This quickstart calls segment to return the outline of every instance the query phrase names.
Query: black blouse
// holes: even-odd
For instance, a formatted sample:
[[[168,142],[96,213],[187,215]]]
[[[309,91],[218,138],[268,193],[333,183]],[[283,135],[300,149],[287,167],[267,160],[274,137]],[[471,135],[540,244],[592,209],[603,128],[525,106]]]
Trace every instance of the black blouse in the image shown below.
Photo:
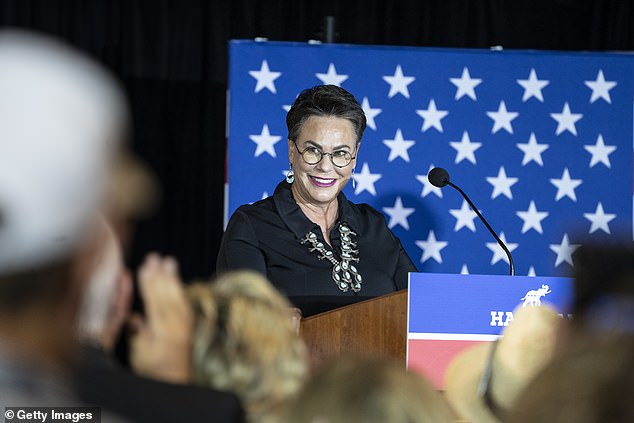
[[[223,237],[217,261],[217,273],[233,269],[252,269],[265,275],[296,307],[301,308],[304,317],[407,288],[408,273],[418,271],[398,240],[387,226],[383,215],[367,204],[355,204],[349,201],[341,191],[338,197],[338,221],[331,230],[330,238],[333,249],[325,243],[319,226],[308,219],[303,213],[293,197],[290,184],[283,180],[276,188],[274,195],[250,205],[243,205],[233,213]],[[362,277],[362,285],[359,292],[342,292],[332,278],[332,262],[320,258],[321,254],[317,251],[310,252],[310,243],[300,243],[311,230],[325,246],[339,260],[341,245],[339,226],[344,222],[356,235],[353,239],[357,244],[359,263],[354,263]]]

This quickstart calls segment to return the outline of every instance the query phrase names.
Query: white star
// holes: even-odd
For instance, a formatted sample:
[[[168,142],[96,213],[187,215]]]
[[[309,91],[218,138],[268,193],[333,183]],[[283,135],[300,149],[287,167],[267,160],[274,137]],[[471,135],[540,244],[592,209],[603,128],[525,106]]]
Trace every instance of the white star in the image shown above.
[[[408,99],[410,97],[408,87],[416,78],[408,76],[404,76],[400,65],[397,65],[395,72],[393,76],[383,76],[383,80],[385,80],[390,86],[390,90],[387,97],[391,98],[399,93]]]
[[[431,99],[427,109],[420,109],[415,111],[423,120],[423,124],[421,129],[423,133],[432,126],[442,133],[443,131],[441,120],[448,115],[448,111],[440,110],[437,109],[434,99]]]
[[[610,154],[614,152],[617,148],[616,146],[605,146],[603,138],[601,134],[599,134],[595,145],[585,145],[584,148],[592,155],[589,167],[592,167],[601,161],[606,167],[611,168],[611,163],[609,157]]]
[[[323,84],[328,85],[333,85],[340,86],[343,82],[347,80],[349,76],[342,74],[337,74],[337,72],[334,64],[330,62],[327,73],[316,73],[315,76],[322,81]]]
[[[267,198],[269,195],[268,196],[268,192],[265,191],[264,193],[263,191],[261,198],[260,196],[260,200]],[[251,204],[253,204],[253,202],[248,203]]]
[[[485,246],[493,252],[493,256],[491,261],[491,265],[496,264],[499,260],[503,260],[510,265],[508,257],[505,252],[500,245],[496,242],[488,242]],[[508,247],[509,252],[513,252],[519,245],[516,243],[511,243],[507,241],[503,232],[499,236],[500,240]]]
[[[604,99],[606,102],[611,104],[611,99],[609,91],[618,84],[614,81],[606,81],[603,74],[603,70],[599,70],[597,76],[596,80],[584,81],[586,86],[588,86],[592,91],[590,103],[593,103],[600,98]]]
[[[556,186],[558,190],[556,196],[556,201],[558,201],[565,196],[569,197],[571,199],[576,202],[576,197],[575,190],[583,181],[580,179],[571,179],[568,168],[566,167],[563,172],[561,179],[551,178],[550,181],[551,183]]]
[[[391,229],[398,224],[402,226],[404,229],[409,230],[409,224],[407,219],[411,214],[415,212],[415,208],[404,208],[401,197],[397,196],[393,207],[384,207],[383,211],[391,217],[387,226]]]
[[[507,177],[505,170],[503,166],[501,166],[498,173],[497,177],[487,177],[486,179],[494,188],[492,194],[491,199],[495,199],[498,195],[502,194],[506,196],[507,198],[512,199],[511,187],[518,182],[518,178],[514,177]]]
[[[611,233],[608,225],[610,221],[616,218],[616,214],[607,214],[605,213],[601,202],[599,202],[596,209],[595,213],[584,213],[584,217],[591,221],[591,227],[589,231],[590,234],[600,229],[609,234]]]
[[[550,248],[553,252],[557,254],[555,265],[556,268],[564,261],[573,266],[572,253],[581,245],[573,244],[569,244],[568,234],[564,234],[562,240],[561,244],[550,244]]]
[[[536,273],[534,268],[532,265],[529,269],[527,276],[532,277],[536,277]]]
[[[442,263],[442,259],[440,251],[448,245],[448,243],[444,241],[437,241],[433,230],[430,230],[426,241],[420,240],[415,241],[416,245],[423,250],[423,253],[420,260],[420,263],[423,263],[432,257],[437,263]]]
[[[452,216],[456,218],[456,223],[454,229],[455,233],[463,227],[467,227],[469,229],[473,232],[477,231],[476,230],[474,219],[478,216],[471,208],[465,200],[463,200],[462,205],[460,209],[450,209],[449,211]]]
[[[529,78],[525,80],[517,80],[517,83],[524,88],[524,92],[523,96],[522,101],[525,102],[532,97],[536,98],[543,103],[544,99],[543,100],[542,89],[549,85],[549,80],[539,80],[536,75],[535,69],[532,68],[529,75]]]
[[[421,197],[425,197],[432,192],[440,198],[444,197],[443,196],[441,188],[433,185],[429,182],[428,178],[428,174],[435,166],[431,164],[428,171],[426,175],[416,175],[416,179],[423,184],[423,189],[421,193]]]
[[[271,156],[275,158],[276,157],[275,144],[281,140],[282,136],[271,135],[267,124],[264,124],[261,133],[258,135],[249,135],[250,139],[257,144],[256,150],[254,156],[255,157],[259,156],[265,152]]]
[[[461,268],[460,274],[463,275],[467,275],[469,274],[469,270],[466,264],[463,264]]]
[[[390,152],[388,162],[392,162],[395,158],[400,157],[407,162],[410,162],[410,158],[408,153],[408,149],[412,147],[416,142],[412,140],[404,140],[402,134],[401,129],[397,129],[394,139],[389,139],[383,140],[383,143],[390,148]]]
[[[494,124],[492,130],[492,134],[494,134],[501,129],[504,129],[511,134],[513,134],[513,129],[511,123],[511,121],[518,117],[519,113],[517,112],[508,112],[504,101],[501,101],[497,112],[490,111],[486,113],[490,118],[494,120]]]
[[[366,116],[367,126],[376,131],[376,126],[374,118],[383,111],[379,108],[372,108],[367,97],[363,97],[362,108]]]
[[[366,190],[375,196],[376,192],[374,185],[375,182],[382,178],[382,174],[373,174],[371,173],[367,162],[364,162],[361,172],[352,175],[356,183],[355,196]]]
[[[259,71],[249,71],[249,75],[257,80],[256,86],[254,92],[257,93],[266,87],[271,93],[276,93],[276,89],[274,81],[283,74],[280,72],[274,72],[270,71],[268,64],[266,60],[264,60]]]
[[[451,147],[457,151],[455,162],[457,164],[466,159],[470,161],[471,163],[476,164],[476,161],[474,152],[481,147],[482,144],[478,142],[471,142],[468,132],[464,131],[460,142],[450,142]]]
[[[543,234],[543,230],[542,228],[541,221],[546,218],[550,214],[547,212],[541,212],[537,211],[536,206],[534,201],[530,201],[529,207],[527,211],[519,211],[515,213],[524,221],[523,226],[521,232],[523,234],[532,229],[536,231],[541,234]]]
[[[451,83],[455,85],[457,88],[455,96],[455,100],[461,99],[465,94],[472,99],[476,100],[475,88],[482,82],[482,79],[475,78],[471,78],[468,68],[464,66],[462,74],[460,78],[450,78]]]
[[[567,130],[576,136],[577,134],[575,123],[580,120],[584,115],[580,113],[572,113],[569,106],[567,102],[565,102],[563,109],[561,113],[551,113],[550,116],[559,123],[556,130],[556,135],[559,135],[566,130]]]
[[[531,161],[534,161],[541,166],[543,166],[543,163],[541,155],[545,150],[549,148],[549,144],[538,144],[534,133],[531,133],[528,143],[520,143],[516,144],[518,148],[524,152],[524,156],[522,162],[523,167]]]

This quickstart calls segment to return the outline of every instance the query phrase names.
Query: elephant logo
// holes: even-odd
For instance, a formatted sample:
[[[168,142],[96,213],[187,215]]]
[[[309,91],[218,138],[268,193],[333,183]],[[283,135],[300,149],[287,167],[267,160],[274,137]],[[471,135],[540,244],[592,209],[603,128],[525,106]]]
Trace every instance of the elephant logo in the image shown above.
[[[541,288],[535,290],[531,290],[527,292],[523,298],[520,299],[524,301],[522,305],[523,307],[530,306],[541,306],[541,298],[547,294],[553,292],[550,290],[548,285],[542,284]]]

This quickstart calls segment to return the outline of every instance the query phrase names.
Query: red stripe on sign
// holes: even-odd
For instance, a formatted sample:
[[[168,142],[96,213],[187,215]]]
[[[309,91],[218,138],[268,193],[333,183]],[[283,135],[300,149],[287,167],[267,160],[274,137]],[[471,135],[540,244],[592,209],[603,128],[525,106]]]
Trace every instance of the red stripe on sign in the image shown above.
[[[444,377],[445,371],[448,365],[455,356],[462,351],[470,347],[488,341],[436,340],[408,340],[408,346],[407,365],[409,369],[423,374],[432,384],[437,390],[444,390]]]

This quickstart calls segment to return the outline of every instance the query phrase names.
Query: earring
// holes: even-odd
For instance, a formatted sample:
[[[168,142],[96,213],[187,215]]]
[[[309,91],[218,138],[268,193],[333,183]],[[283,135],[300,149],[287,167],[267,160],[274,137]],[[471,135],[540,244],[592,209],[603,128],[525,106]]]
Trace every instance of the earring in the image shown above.
[[[286,175],[286,182],[290,184],[291,184],[294,182],[295,176],[294,178],[294,173],[292,168],[292,164],[291,163],[290,168]]]
[[[356,181],[354,177],[355,169],[356,168],[353,168],[351,176],[352,181],[352,185],[353,189],[356,189]]]

